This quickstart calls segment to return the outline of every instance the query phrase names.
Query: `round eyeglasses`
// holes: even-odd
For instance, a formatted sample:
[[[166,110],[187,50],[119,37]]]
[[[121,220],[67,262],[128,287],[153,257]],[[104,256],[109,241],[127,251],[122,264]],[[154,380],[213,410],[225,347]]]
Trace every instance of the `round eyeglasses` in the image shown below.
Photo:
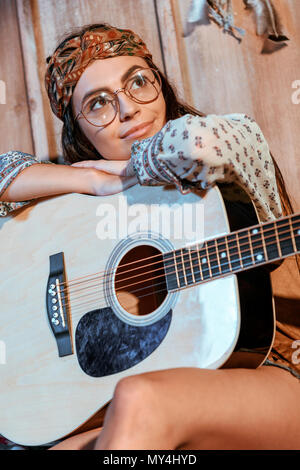
[[[161,79],[157,70],[150,68],[142,68],[144,69],[139,69],[130,75],[126,81],[124,87],[112,92],[101,91],[91,95],[84,102],[81,111],[76,115],[75,122],[80,114],[92,125],[98,127],[105,127],[111,123],[115,118],[118,112],[119,102],[117,98],[117,94],[122,91],[130,98],[137,103],[145,104],[155,101],[158,97],[161,90]]]

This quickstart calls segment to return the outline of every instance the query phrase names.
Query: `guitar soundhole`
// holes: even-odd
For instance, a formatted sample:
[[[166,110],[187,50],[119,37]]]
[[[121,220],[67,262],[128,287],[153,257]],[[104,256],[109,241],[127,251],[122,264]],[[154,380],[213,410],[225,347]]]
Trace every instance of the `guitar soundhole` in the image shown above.
[[[135,315],[146,315],[151,313],[161,305],[167,295],[167,289],[162,254],[157,248],[150,245],[139,245],[127,252],[121,260],[116,270],[115,281],[115,291],[119,304],[129,313]]]

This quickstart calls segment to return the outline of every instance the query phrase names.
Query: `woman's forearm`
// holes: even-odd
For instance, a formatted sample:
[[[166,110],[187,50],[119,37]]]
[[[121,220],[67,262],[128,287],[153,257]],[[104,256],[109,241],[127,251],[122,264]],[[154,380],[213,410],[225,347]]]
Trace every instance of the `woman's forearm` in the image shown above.
[[[41,197],[70,193],[76,193],[93,194],[93,170],[89,168],[78,168],[70,166],[42,163],[44,164],[35,164],[28,167],[21,171],[0,197],[0,200],[4,202],[16,202],[34,199]]]

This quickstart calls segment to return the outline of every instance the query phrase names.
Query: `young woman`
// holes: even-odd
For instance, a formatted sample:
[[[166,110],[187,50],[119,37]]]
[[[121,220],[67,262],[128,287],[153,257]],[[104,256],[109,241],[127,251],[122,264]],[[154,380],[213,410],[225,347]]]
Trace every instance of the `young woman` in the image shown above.
[[[291,208],[278,167],[270,154],[268,145],[257,123],[246,114],[216,115],[205,115],[179,102],[170,84],[152,61],[152,56],[141,39],[131,31],[118,29],[108,25],[89,25],[65,38],[49,59],[45,82],[52,109],[56,116],[63,121],[62,142],[65,161],[72,165],[55,165],[48,162],[41,164],[34,157],[17,152],[9,152],[1,157],[1,172],[0,191],[3,215],[41,196],[77,192],[100,195],[117,193],[136,183],[144,185],[175,184],[183,194],[197,187],[205,189],[217,183],[225,183],[229,193],[241,188],[249,195],[256,207],[260,221],[272,220],[290,212]],[[208,370],[192,368],[183,368],[147,373],[122,379],[117,385],[101,431],[96,429],[61,442],[54,449],[299,449],[300,422],[299,391],[300,369],[284,356],[279,359],[273,349],[267,362],[257,369],[228,369]]]

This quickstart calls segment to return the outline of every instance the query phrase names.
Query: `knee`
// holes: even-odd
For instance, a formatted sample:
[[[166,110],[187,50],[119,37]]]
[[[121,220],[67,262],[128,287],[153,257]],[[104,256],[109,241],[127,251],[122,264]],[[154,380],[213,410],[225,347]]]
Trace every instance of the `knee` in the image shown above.
[[[138,375],[126,377],[120,380],[116,386],[114,393],[114,400],[118,402],[122,402],[125,406],[136,408],[139,404],[144,403],[148,403],[151,401],[153,394],[153,381],[145,375]]]
[[[145,375],[138,375],[136,376],[132,376],[121,379],[116,385],[112,402],[114,413],[118,415],[119,418],[140,420],[140,418],[148,421],[153,414],[153,409],[155,406],[155,398],[156,394],[155,389],[155,382],[153,381]]]

